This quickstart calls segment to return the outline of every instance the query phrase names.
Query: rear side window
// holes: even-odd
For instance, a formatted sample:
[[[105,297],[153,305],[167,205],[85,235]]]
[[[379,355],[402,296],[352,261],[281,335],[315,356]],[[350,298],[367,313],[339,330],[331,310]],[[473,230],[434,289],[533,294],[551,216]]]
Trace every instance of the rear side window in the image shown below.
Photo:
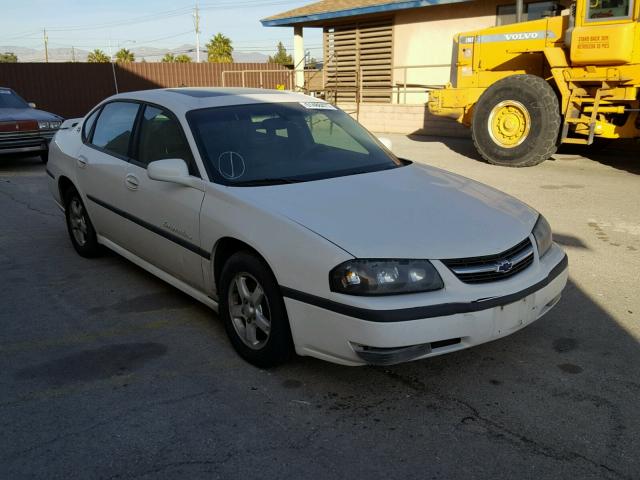
[[[89,136],[91,132],[91,130],[100,111],[100,109],[98,109],[92,113],[86,120],[84,123],[82,133],[82,137],[85,141],[89,139]]]
[[[128,156],[129,145],[139,105],[135,103],[121,102],[113,102],[104,106],[101,113],[96,122],[95,128],[91,142],[95,146],[105,150],[116,155],[124,157]]]
[[[192,168],[193,161],[190,148],[185,139],[179,124],[167,111],[151,106],[146,106],[139,125],[139,137],[137,154],[135,160],[145,166],[154,161],[165,159],[182,159]]]

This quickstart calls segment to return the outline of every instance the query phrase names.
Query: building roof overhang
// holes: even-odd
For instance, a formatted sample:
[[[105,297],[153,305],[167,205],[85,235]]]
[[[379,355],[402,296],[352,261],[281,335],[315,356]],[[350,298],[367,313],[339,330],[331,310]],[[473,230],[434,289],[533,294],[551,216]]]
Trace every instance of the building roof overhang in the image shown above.
[[[317,9],[308,9],[308,7],[303,7],[286,12],[261,20],[262,25],[268,27],[299,26],[309,25],[320,26],[327,20],[339,19],[349,17],[377,14],[424,7],[465,2],[470,0],[419,0],[393,1],[382,1],[378,3],[363,5],[340,9],[331,9],[330,5],[338,2],[326,1],[317,3],[327,3],[327,10]]]

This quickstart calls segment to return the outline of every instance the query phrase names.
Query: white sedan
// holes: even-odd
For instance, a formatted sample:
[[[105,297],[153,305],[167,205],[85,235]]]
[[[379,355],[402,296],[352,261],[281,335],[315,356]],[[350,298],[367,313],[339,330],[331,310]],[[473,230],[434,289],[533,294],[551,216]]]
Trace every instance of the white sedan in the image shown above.
[[[346,365],[390,364],[447,353],[503,337],[537,320],[556,304],[567,281],[567,256],[553,241],[547,220],[522,202],[489,187],[445,171],[400,159],[346,114],[327,103],[299,94],[264,90],[191,88],[155,90],[122,94],[104,100],[84,118],[66,121],[52,143],[47,171],[52,194],[64,211],[73,248],[82,256],[93,257],[107,247],[219,312],[233,346],[244,359],[263,368],[286,361],[294,352]]]

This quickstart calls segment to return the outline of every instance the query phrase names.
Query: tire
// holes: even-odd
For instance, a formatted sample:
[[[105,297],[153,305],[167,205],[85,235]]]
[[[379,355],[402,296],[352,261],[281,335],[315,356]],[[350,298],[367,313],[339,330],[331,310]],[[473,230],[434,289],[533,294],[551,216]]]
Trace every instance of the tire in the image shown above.
[[[286,362],[290,359],[294,350],[286,309],[277,283],[271,271],[264,262],[249,252],[238,252],[230,257],[224,265],[220,278],[220,294],[219,311],[231,343],[240,356],[250,363],[261,368],[270,368]],[[258,302],[257,288],[262,288],[263,295]],[[241,282],[246,288],[243,296],[241,292]]]
[[[515,75],[503,79],[490,86],[481,96],[474,108],[472,127],[472,136],[475,147],[482,157],[491,164],[512,167],[526,167],[536,165],[550,158],[556,151],[559,143],[560,115],[558,98],[553,89],[545,79],[531,75]]]
[[[79,194],[73,187],[66,191],[64,196],[65,202],[65,215],[68,233],[72,244],[77,253],[81,256],[87,258],[91,258],[99,256],[102,252],[101,246],[98,243],[95,230],[91,222],[85,207]]]
[[[44,150],[46,151],[41,152],[39,156],[42,163],[46,165],[48,162],[48,157],[49,153],[48,150]]]

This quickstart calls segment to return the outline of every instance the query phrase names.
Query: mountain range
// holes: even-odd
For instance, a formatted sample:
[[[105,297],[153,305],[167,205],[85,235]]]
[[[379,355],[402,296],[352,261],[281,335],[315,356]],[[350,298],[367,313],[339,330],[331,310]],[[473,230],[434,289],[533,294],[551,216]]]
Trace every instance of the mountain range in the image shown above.
[[[136,61],[159,62],[166,53],[171,53],[178,54],[185,53],[195,60],[195,46],[190,44],[184,44],[171,49],[152,47],[132,47],[128,49],[135,54]],[[48,48],[49,62],[69,62],[74,61],[85,62],[89,53],[89,50],[66,48]],[[45,56],[44,50],[15,46],[0,46],[0,53],[11,52],[18,56],[18,62],[45,62]],[[266,63],[269,56],[259,52],[233,52],[234,61],[240,63],[248,62],[253,63]],[[206,53],[202,51],[201,56],[202,61],[206,60]],[[114,48],[114,53],[118,49]],[[110,53],[103,49],[108,54]]]

